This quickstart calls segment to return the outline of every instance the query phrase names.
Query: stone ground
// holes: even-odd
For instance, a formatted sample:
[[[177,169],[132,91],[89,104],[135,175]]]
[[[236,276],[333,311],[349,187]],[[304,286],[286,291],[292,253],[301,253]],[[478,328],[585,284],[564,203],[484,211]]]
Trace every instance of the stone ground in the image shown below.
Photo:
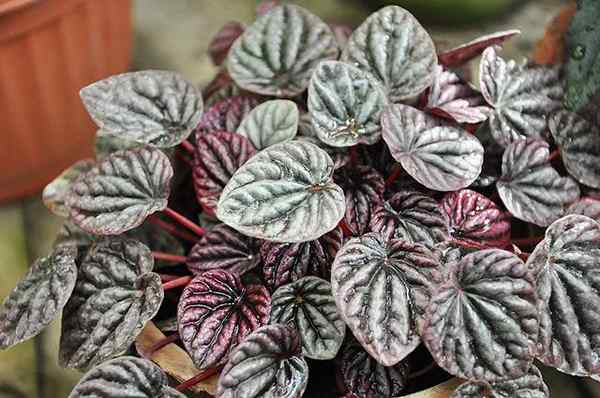
[[[201,83],[209,80],[215,70],[205,55],[210,37],[228,20],[252,21],[256,1],[246,0],[215,1],[211,0],[134,0],[134,19],[135,43],[133,67],[137,69],[155,68],[177,70],[191,80]],[[49,330],[36,339],[0,353],[0,397],[36,397],[45,398],[66,396],[79,376],[77,372],[60,369],[57,365],[57,347],[59,336],[59,325],[57,321]],[[47,213],[38,196],[0,205],[0,260],[3,270],[0,274],[0,298],[5,297],[16,282],[25,272],[31,260],[48,252],[54,236],[60,225],[60,220]],[[534,40],[542,35],[545,26],[562,2],[561,0],[536,0],[518,7],[512,14],[494,19],[484,29],[478,25],[460,28],[428,27],[439,46],[449,47],[471,39],[483,33],[515,28],[520,29],[525,33],[506,47],[505,54],[519,58],[530,52]],[[368,13],[365,3],[357,0],[303,0],[296,3],[306,6],[330,21],[357,23]],[[546,368],[545,373],[554,397],[600,397],[600,389],[596,383],[572,378]]]

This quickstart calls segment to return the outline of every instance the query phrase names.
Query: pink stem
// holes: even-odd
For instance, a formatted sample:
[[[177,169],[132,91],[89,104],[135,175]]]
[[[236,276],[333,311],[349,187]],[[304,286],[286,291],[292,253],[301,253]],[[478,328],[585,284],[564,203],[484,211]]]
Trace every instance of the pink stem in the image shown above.
[[[399,164],[395,164],[393,168],[392,172],[389,177],[385,180],[385,186],[388,187],[392,185],[402,174],[403,170],[401,166]]]
[[[178,333],[175,333],[167,337],[161,339],[151,346],[147,353],[147,358],[151,358],[154,353],[159,350],[166,346],[179,340],[179,338],[180,338]]]
[[[182,215],[172,209],[168,208],[163,209],[164,214],[165,214],[184,227],[188,229],[196,234],[201,237],[205,234],[205,230]]]
[[[188,167],[193,168],[194,165],[193,164],[192,160],[189,159],[180,152],[177,152],[176,154],[178,158],[182,160]]]
[[[560,158],[560,150],[557,148],[549,154],[548,161],[550,162],[556,159]]]
[[[192,243],[196,243],[199,239],[197,237],[183,231],[179,231],[175,226],[155,216],[148,218],[149,222],[161,228],[172,235],[183,239],[188,241]]]
[[[176,279],[163,283],[163,290],[165,291],[185,286],[187,286],[189,283],[193,278],[192,276],[183,276],[185,277],[180,277]]]
[[[161,282],[168,282],[182,277],[179,275],[160,274],[159,275],[161,279]]]
[[[192,155],[194,155],[195,149],[193,145],[189,142],[189,141],[185,140],[181,142],[181,147],[185,150]]]
[[[518,246],[520,245],[527,246],[537,245],[540,241],[544,239],[544,237],[530,237],[528,238],[524,238],[514,239],[513,238],[512,243]]]
[[[219,371],[219,368],[210,368],[205,371],[200,373],[185,381],[176,386],[175,389],[178,391],[184,391],[204,380],[208,379]]]
[[[186,256],[176,255],[174,254],[155,251],[153,251],[152,254],[155,260],[161,260],[169,262],[178,263],[184,263],[188,260]]]

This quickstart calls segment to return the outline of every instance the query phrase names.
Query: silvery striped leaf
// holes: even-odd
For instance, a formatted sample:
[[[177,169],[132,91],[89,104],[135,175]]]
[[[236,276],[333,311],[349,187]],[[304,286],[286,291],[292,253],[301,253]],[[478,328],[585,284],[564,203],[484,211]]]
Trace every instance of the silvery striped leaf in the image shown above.
[[[566,215],[583,215],[591,218],[600,223],[600,199],[596,197],[581,197],[578,201],[572,204],[566,211]]]
[[[64,171],[45,187],[42,194],[42,199],[45,206],[53,213],[61,217],[69,217],[69,209],[65,203],[66,197],[73,182],[82,174],[90,170],[94,166],[95,161],[91,159],[85,159],[76,162],[70,167]]]
[[[466,382],[457,388],[450,398],[550,398],[549,390],[543,379],[539,370],[536,366],[532,365],[527,374],[515,379],[502,381],[496,383],[476,382],[478,381]]]
[[[297,134],[299,118],[299,113],[298,108],[294,102],[287,100],[271,100],[263,103],[254,108],[245,116],[236,132],[241,135],[247,137],[256,150],[261,150],[269,146],[282,142],[288,141],[294,138]]]

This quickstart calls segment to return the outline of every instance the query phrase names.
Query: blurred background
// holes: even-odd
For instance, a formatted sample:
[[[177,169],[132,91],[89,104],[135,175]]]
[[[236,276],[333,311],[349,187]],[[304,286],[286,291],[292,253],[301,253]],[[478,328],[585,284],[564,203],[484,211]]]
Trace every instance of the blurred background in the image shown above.
[[[180,72],[190,81],[205,85],[217,71],[206,54],[210,40],[224,23],[236,20],[247,24],[255,18],[256,0],[0,0],[0,129],[3,140],[0,148],[0,298],[4,298],[24,273],[31,260],[48,252],[61,221],[46,210],[41,202],[40,193],[45,184],[76,160],[91,156],[95,128],[77,97],[80,88],[104,77],[129,70],[148,69],[167,69]],[[446,49],[488,33],[510,29],[521,29],[522,35],[509,41],[503,55],[517,59],[533,55],[540,62],[552,60],[560,44],[550,41],[538,44],[548,27],[547,38],[559,35],[573,9],[573,3],[565,0],[299,0],[294,2],[308,8],[328,22],[356,26],[372,11],[386,4],[398,4],[412,11],[431,33],[439,49]],[[61,397],[67,396],[80,374],[56,366],[59,324],[55,324],[37,338],[0,353],[0,397]],[[600,384],[590,380],[574,379],[545,368],[545,376],[554,397],[600,397]]]

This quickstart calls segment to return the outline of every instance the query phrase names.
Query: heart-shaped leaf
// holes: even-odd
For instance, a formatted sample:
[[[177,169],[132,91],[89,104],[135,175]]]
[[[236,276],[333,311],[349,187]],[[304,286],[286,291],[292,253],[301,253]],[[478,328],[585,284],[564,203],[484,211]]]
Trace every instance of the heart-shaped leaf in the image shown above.
[[[124,356],[103,363],[87,372],[74,388],[68,398],[85,398],[89,397],[104,398],[125,397],[148,398],[184,398],[185,395],[168,386],[168,378],[161,369],[149,360],[130,356]]]
[[[238,134],[220,131],[209,134],[201,134],[197,136],[193,172],[193,181],[198,201],[206,212],[210,214],[215,214],[218,201],[223,189],[237,169],[257,152],[246,138]]]
[[[82,89],[80,93],[83,102],[90,115],[99,127],[109,132],[137,142],[163,147],[172,147],[182,142],[197,125],[201,118],[203,107],[201,94],[194,85],[186,81],[178,74],[166,71],[138,71],[113,76],[95,83]]]
[[[260,250],[263,263],[263,273],[266,284],[273,290],[281,286],[298,280],[306,275],[314,275],[329,280],[331,273],[331,267],[334,257],[342,245],[343,235],[340,227],[335,229],[315,240],[297,243],[287,243],[263,242]]]
[[[547,386],[544,382],[541,374],[537,367],[532,365],[527,374],[518,378],[489,384],[485,382],[467,382],[458,387],[450,398],[545,398],[549,398],[550,394]]]
[[[556,142],[560,149],[561,159],[567,170],[575,179],[581,183],[594,188],[600,188],[600,127],[593,124],[580,115],[562,109],[551,118],[549,124],[550,130]]]
[[[0,349],[4,349],[24,341],[40,333],[57,315],[65,305],[74,287],[77,276],[77,268],[75,262],[77,255],[77,248],[66,246],[58,246],[49,256],[38,259],[33,263],[24,277],[4,300],[0,309]]]
[[[223,25],[219,31],[213,37],[208,46],[208,52],[214,64],[218,66],[222,64],[225,60],[231,47],[237,38],[242,35],[245,29],[241,23],[235,21],[231,21]]]
[[[537,298],[534,279],[520,259],[510,252],[498,249],[486,249],[465,255],[455,266],[448,270],[448,276],[437,288],[428,305],[421,331],[422,338],[437,363],[451,374],[470,380],[495,382],[525,375],[533,360],[538,330]]]
[[[265,326],[253,332],[233,351],[227,364],[221,373],[216,398],[235,398],[239,397],[250,398],[270,397],[287,398],[302,397],[308,381],[308,365],[302,356],[302,348],[300,336],[294,328],[277,324]]]
[[[366,166],[358,166],[350,168],[346,167],[334,175],[334,180],[341,186],[344,191],[346,202],[346,210],[344,218],[345,224],[353,235],[362,235],[367,232],[376,207],[382,200],[381,198],[385,189],[383,177],[373,168]]]
[[[254,330],[268,322],[271,303],[271,299],[267,289],[259,285],[243,285],[238,276],[223,270],[214,270],[196,276],[185,288],[179,302],[178,309],[178,315],[179,334],[184,345],[198,369],[205,369],[220,365],[226,361],[232,349],[241,342]]]
[[[336,362],[336,366],[345,386],[352,397],[361,398],[394,398],[402,395],[408,384],[409,368],[405,360],[393,366],[384,366],[371,357],[360,345],[352,341],[350,341],[342,347],[341,353]]]
[[[451,240],[462,245],[474,247],[497,247],[501,248],[509,246],[511,227],[510,220],[504,212],[500,210],[494,202],[477,192],[469,190],[462,190],[446,194],[441,203],[442,210],[448,215],[449,223],[449,233]]]
[[[469,42],[438,54],[439,63],[447,68],[455,68],[461,66],[482,54],[485,49],[491,46],[503,44],[503,42],[512,37],[520,34],[520,30],[510,30],[497,32],[477,38]]]
[[[430,85],[433,79],[434,67],[437,63],[437,58],[434,44],[427,32],[409,12],[397,6],[388,6],[369,16],[352,34],[342,55],[342,60],[372,74],[383,83],[387,91],[390,101],[397,102],[417,95]]]
[[[399,362],[414,350],[420,344],[420,338],[416,331],[418,319],[423,311],[429,297],[431,285],[440,279],[440,274],[437,263],[432,252],[424,246],[400,240],[387,241],[378,233],[370,233],[360,237],[351,239],[341,248],[336,257],[332,269],[332,290],[340,314],[359,342],[374,359],[386,366],[391,366]]]
[[[600,373],[600,326],[599,320],[600,296],[598,290],[600,263],[600,224],[588,217],[579,215],[570,215],[562,218],[553,223],[546,231],[545,239],[540,242],[528,260],[527,265],[536,277],[537,287],[540,303],[540,332],[538,357],[546,365],[555,367],[564,372],[575,375],[585,376]]]
[[[237,275],[241,275],[254,268],[260,263],[261,259],[259,250],[260,246],[256,239],[250,238],[223,224],[219,224],[206,233],[198,243],[194,245],[190,252],[186,263],[189,270],[195,275],[199,275],[207,271],[220,269],[225,270]]]
[[[313,126],[319,139],[330,146],[341,147],[351,146],[359,143],[372,144],[378,141],[381,135],[380,115],[387,102],[384,91],[378,82],[369,74],[353,66],[336,61],[327,61],[319,64],[310,81],[307,103]]]
[[[301,93],[306,89],[313,70],[320,61],[337,58],[339,52],[335,37],[329,27],[315,15],[298,6],[286,4],[274,8],[257,19],[232,46],[228,58],[228,71],[239,86],[251,92],[280,97],[291,97]]]
[[[45,206],[56,215],[63,217],[69,217],[69,209],[65,202],[68,192],[73,182],[82,174],[90,170],[95,164],[94,160],[90,159],[84,159],[77,162],[64,171],[45,187],[42,194],[42,199]]]
[[[296,328],[302,340],[303,353],[306,357],[323,360],[333,359],[337,354],[344,340],[346,325],[337,312],[336,305],[331,293],[331,287],[330,283],[320,278],[312,276],[308,276],[278,288],[272,295],[272,306],[269,324],[288,324]]]
[[[381,121],[383,130],[383,138],[390,150],[392,155],[402,166],[410,176],[428,188],[439,191],[451,191],[460,189],[468,186],[479,176],[482,168],[484,150],[477,138],[456,126],[440,125],[439,120],[416,109],[406,105],[396,104],[390,106],[383,112]]]
[[[492,135],[499,144],[505,146],[516,140],[531,137],[542,137],[547,129],[547,116],[561,107],[563,89],[559,74],[559,68],[552,66],[519,66],[513,61],[507,62],[497,55],[496,50],[492,47],[488,47],[483,54],[480,66],[480,84],[483,96],[493,109],[489,116],[489,121]]]
[[[377,206],[371,219],[370,227],[373,232],[377,232],[389,239],[400,239],[429,246],[445,241],[448,237],[449,226],[447,217],[437,202],[429,196],[418,192],[405,190],[395,194],[388,200],[381,203]]]
[[[217,102],[213,105],[204,113],[200,122],[196,130],[196,138],[198,139],[202,134],[222,131],[235,132],[246,115],[255,107],[259,104],[259,100],[253,97],[240,95],[235,95],[223,99]]]
[[[581,197],[578,201],[574,203],[567,209],[566,214],[569,215],[583,215],[591,218],[596,221],[600,222],[600,199],[592,197]]]
[[[93,244],[79,267],[78,278],[72,295],[64,309],[63,316],[59,359],[62,366],[84,369],[126,351],[143,328],[146,322],[154,317],[162,303],[163,291],[159,275],[152,273],[153,259],[150,250],[144,245],[134,240],[105,238]]]
[[[96,234],[109,235],[121,233],[139,226],[151,214],[166,208],[170,189],[170,182],[173,175],[173,169],[167,156],[157,148],[143,147],[134,149],[116,152],[99,162],[90,170],[82,175],[72,184],[66,200],[72,221],[84,230]]]
[[[113,134],[104,130],[100,129],[96,132],[95,145],[95,156],[98,161],[115,152],[139,147],[145,145],[138,142],[124,138],[123,136]]]
[[[515,217],[540,226],[547,226],[564,214],[568,206],[579,199],[580,191],[577,183],[569,177],[561,177],[556,170],[552,168],[548,160],[549,153],[548,144],[541,139],[528,139],[515,141],[507,147],[504,153],[502,163],[502,176],[497,183],[497,189],[500,197],[507,208]]]
[[[298,108],[294,102],[287,100],[273,100],[262,103],[256,107],[245,116],[237,130],[237,133],[248,138],[254,147],[259,150],[278,143],[288,141],[295,137],[298,129],[299,113]]]
[[[332,182],[333,162],[326,152],[313,144],[302,141],[295,141],[271,146],[260,152],[239,168],[224,189],[218,204],[217,217],[226,224],[247,235],[279,242],[298,242],[316,239],[334,228],[345,214],[345,201],[342,189]]]

